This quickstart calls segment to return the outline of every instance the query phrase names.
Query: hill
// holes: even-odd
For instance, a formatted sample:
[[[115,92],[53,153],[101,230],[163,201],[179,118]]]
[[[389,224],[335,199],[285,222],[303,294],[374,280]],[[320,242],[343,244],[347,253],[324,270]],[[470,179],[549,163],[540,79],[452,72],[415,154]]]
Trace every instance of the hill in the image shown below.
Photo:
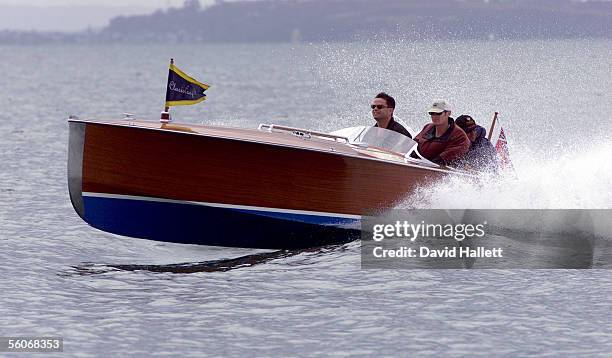
[[[202,10],[196,1],[187,1],[183,8],[157,12],[148,16],[116,17],[100,35],[101,39],[117,41],[167,40],[194,42],[245,42],[262,41],[283,42],[299,39],[305,41],[350,41],[372,37],[417,39],[438,38],[462,38],[467,39],[492,38],[562,38],[585,37],[612,37],[612,2],[593,1],[587,2],[564,0],[489,0],[386,0],[382,1],[360,0],[309,0],[279,1],[258,1],[222,2]]]
[[[362,0],[277,0],[218,2],[208,8],[202,8],[197,0],[187,0],[183,7],[157,11],[150,15],[122,16],[112,19],[107,27],[100,31],[75,34],[49,34],[0,32],[0,42],[156,42],[165,41],[194,43],[199,42],[228,42],[351,41],[376,38],[389,39],[486,39],[581,38],[585,37],[612,38],[612,1],[544,0],[386,0],[382,1]]]

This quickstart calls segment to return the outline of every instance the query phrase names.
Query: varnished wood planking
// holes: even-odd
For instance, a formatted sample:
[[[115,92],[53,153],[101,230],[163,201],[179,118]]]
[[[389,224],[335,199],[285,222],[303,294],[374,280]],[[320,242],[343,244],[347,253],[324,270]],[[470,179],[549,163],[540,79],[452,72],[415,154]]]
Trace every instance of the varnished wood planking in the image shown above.
[[[430,176],[436,177],[443,174],[421,169],[353,157],[331,152],[316,152],[258,143],[139,128],[87,123],[83,165],[83,191],[155,197],[218,203],[352,214],[362,214],[365,210],[391,206],[414,189],[415,185]],[[295,139],[286,135],[285,145]],[[318,144],[314,147],[325,148],[328,143]]]

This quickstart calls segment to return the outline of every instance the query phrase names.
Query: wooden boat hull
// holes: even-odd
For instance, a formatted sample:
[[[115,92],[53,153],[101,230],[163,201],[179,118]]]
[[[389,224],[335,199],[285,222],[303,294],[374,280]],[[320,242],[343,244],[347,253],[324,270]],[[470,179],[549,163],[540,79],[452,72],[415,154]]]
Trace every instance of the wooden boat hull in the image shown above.
[[[264,131],[188,125],[169,125],[140,121],[117,121],[95,122],[71,120],[68,175],[71,200],[76,211],[87,223],[99,229],[126,236],[181,243],[260,248],[302,248],[355,239],[358,235],[361,216],[393,207],[418,186],[445,175],[445,171],[374,158],[346,144],[327,140],[308,140],[284,133],[268,133]]]

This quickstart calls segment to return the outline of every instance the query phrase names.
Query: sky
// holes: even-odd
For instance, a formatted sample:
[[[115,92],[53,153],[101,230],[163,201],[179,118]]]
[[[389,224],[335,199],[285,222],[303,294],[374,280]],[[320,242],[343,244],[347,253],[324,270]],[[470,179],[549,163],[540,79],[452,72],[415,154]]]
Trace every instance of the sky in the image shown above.
[[[165,9],[171,7],[181,7],[185,0],[0,0],[0,30],[39,31],[57,31],[70,32],[83,30],[89,28],[100,28],[106,26],[111,18],[121,15],[147,14],[159,9]],[[212,4],[215,0],[199,0],[203,6]]]
[[[0,0],[0,30],[37,31],[54,31],[71,32],[84,30],[88,28],[95,29],[105,27],[111,18],[121,15],[149,14],[158,9],[166,9],[170,7],[181,7],[185,0]],[[199,0],[203,6],[211,5],[216,0]],[[577,1],[592,1],[590,0],[573,0]],[[612,0],[597,0],[601,1],[612,1]]]

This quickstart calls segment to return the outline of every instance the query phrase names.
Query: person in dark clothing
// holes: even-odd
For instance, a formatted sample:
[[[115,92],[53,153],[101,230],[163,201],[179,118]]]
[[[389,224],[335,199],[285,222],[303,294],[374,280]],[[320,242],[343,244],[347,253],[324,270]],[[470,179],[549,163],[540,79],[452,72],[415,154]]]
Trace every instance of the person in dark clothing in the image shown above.
[[[394,120],[393,115],[395,104],[394,98],[383,92],[380,92],[374,99],[371,105],[372,115],[376,122],[374,126],[394,131],[404,135],[412,139],[412,137],[406,128],[396,121]]]
[[[445,100],[436,100],[428,112],[431,117],[432,122],[426,125],[423,129],[414,139],[418,144],[418,152],[427,159],[435,163],[442,165],[455,165],[468,151],[470,147],[470,142],[463,130],[455,125],[453,118],[450,117],[451,109]]]
[[[456,125],[463,129],[471,143],[469,151],[462,160],[463,166],[469,169],[478,170],[497,170],[499,166],[499,162],[496,150],[489,140],[486,137],[486,129],[481,126],[477,125],[472,117],[468,115],[460,115],[456,121]]]

